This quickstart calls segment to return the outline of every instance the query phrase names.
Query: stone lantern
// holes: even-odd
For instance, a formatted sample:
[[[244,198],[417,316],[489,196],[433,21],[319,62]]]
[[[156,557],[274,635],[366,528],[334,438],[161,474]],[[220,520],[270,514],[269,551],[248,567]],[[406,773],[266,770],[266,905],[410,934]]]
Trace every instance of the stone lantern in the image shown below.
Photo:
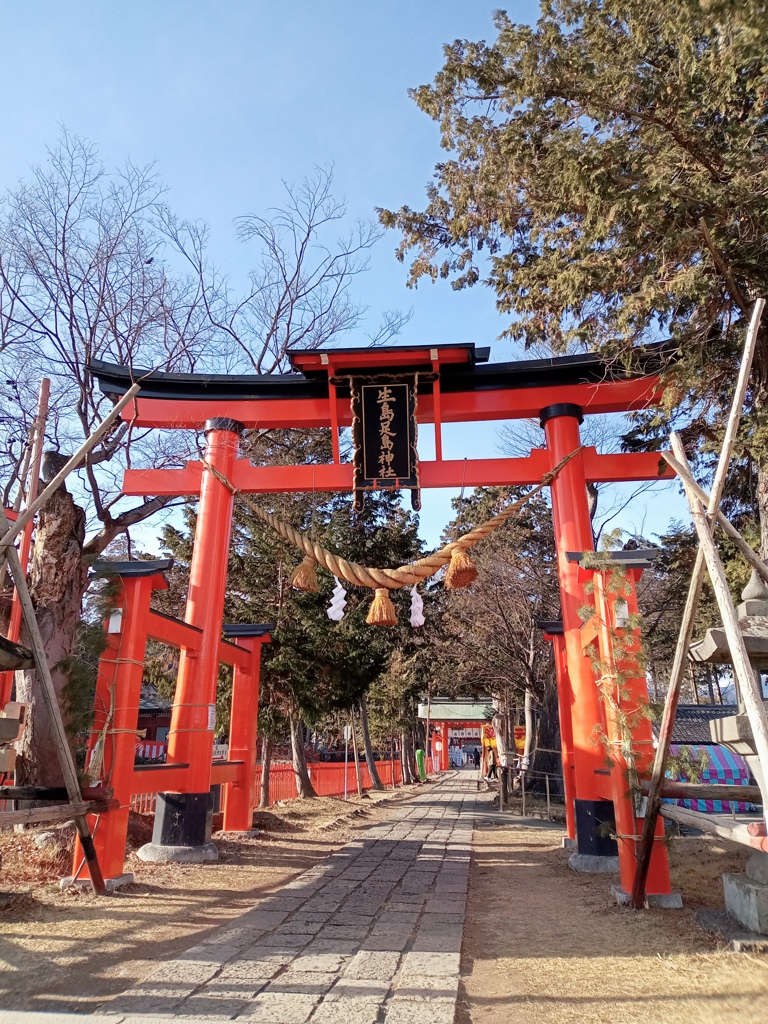
[[[754,852],[748,861],[745,874],[726,873],[723,877],[726,907],[729,914],[752,932],[768,935],[768,853]],[[742,600],[736,610],[750,663],[761,686],[764,703],[768,709],[765,679],[768,672],[768,587],[753,569],[752,577],[742,593]],[[710,721],[710,732],[713,743],[720,744],[743,757],[764,794],[766,780],[758,758],[751,728],[739,688],[735,681],[738,704],[737,714]],[[691,646],[690,655],[694,663],[731,664],[731,657],[724,629],[716,627],[708,630],[704,638]]]

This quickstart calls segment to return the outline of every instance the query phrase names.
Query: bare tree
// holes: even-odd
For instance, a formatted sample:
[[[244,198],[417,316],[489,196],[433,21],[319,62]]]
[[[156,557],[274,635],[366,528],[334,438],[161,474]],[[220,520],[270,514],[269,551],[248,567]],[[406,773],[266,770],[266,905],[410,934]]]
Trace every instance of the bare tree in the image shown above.
[[[164,227],[175,246],[188,262],[196,278],[211,326],[232,344],[225,350],[230,369],[238,368],[259,374],[284,371],[287,367],[286,353],[289,348],[318,349],[363,326],[366,310],[350,297],[353,279],[368,268],[369,251],[383,233],[377,226],[361,222],[339,238],[333,235],[346,216],[346,204],[333,195],[333,168],[323,167],[297,184],[285,184],[286,206],[270,210],[267,217],[249,213],[236,221],[239,240],[256,248],[257,263],[250,275],[250,287],[244,295],[235,295],[225,275],[208,259],[208,233],[205,225],[177,219],[165,210]],[[369,345],[384,344],[398,334],[409,320],[411,312],[385,311],[377,327],[365,335]]]

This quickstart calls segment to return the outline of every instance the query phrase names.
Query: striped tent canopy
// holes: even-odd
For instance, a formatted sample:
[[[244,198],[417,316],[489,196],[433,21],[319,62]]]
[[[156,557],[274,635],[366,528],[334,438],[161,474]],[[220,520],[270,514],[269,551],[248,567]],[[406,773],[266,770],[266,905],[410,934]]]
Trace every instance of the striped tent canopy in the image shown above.
[[[741,756],[720,745],[686,745],[696,757],[702,752],[706,753],[708,760],[708,766],[701,774],[700,782],[712,784],[748,785],[750,781],[750,773],[747,765]],[[710,799],[704,800],[679,799],[677,800],[665,799],[664,802],[676,804],[685,808],[710,813],[750,813],[756,809],[753,804],[741,801],[737,802]],[[670,752],[675,755],[681,750],[682,744],[670,744]],[[684,774],[677,781],[690,781]]]

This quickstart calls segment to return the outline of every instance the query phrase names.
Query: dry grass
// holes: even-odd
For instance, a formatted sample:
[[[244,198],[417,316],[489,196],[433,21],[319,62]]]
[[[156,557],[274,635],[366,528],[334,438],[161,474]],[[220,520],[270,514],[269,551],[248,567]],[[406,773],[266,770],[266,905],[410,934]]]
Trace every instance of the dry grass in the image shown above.
[[[614,904],[609,888],[612,877],[576,875],[567,868],[567,853],[559,848],[559,833],[534,827],[492,826],[476,829],[462,962],[463,992],[457,1020],[462,1024],[506,1024],[519,1018],[537,1024],[648,1024],[700,1024],[711,1021],[720,1024],[763,1024],[768,1017],[768,957],[746,957],[722,951],[694,922],[692,913],[700,906],[722,906],[721,871],[741,869],[746,856],[739,848],[707,838],[674,840],[670,853],[674,888],[683,895],[685,910],[633,912]]]

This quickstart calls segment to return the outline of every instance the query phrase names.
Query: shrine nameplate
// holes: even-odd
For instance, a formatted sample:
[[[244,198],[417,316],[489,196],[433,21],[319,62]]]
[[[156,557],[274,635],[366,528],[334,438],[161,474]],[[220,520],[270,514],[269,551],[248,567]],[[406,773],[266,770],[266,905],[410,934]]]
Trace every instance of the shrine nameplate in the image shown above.
[[[418,489],[419,485],[416,412],[416,378],[377,377],[373,378],[352,378],[350,382],[353,420],[355,507],[361,508],[362,496],[358,492],[365,490],[411,488],[413,508],[420,508]]]

